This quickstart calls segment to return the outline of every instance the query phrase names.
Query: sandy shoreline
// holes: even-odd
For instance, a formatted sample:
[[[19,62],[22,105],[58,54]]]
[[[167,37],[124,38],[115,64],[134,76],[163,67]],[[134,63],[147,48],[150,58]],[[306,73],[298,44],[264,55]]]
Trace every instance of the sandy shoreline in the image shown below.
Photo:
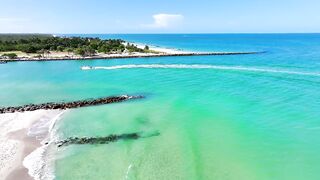
[[[149,46],[149,49],[153,51],[159,52],[167,54],[184,54],[195,53],[197,52],[187,51],[181,50],[170,48],[159,47],[153,46]],[[130,43],[135,45],[139,48],[144,49],[145,46],[147,46],[147,44],[134,43]]]
[[[49,130],[54,122],[63,112],[60,110],[49,111],[41,110],[37,110],[39,111],[20,113],[14,113],[0,114],[0,179],[6,180],[27,179],[25,180],[34,179],[28,174],[28,170],[23,164],[24,159],[32,152],[41,146],[42,146],[41,142],[47,137]]]
[[[28,174],[28,169],[26,169],[23,165],[23,161],[25,157],[26,157],[32,152],[41,146],[40,142],[36,140],[36,138],[28,136],[28,129],[23,129],[12,133],[10,133],[9,138],[11,139],[20,141],[23,145],[23,152],[21,153],[21,157],[19,161],[17,163],[15,168],[10,172],[6,178],[6,180],[14,180],[19,179],[30,180],[34,179]]]

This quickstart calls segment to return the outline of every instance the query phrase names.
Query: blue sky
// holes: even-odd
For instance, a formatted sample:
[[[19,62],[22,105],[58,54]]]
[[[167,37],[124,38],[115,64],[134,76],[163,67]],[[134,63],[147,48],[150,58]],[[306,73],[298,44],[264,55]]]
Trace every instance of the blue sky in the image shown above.
[[[213,0],[109,0],[0,0],[0,33],[271,33],[320,32],[320,0],[221,0],[219,1]]]

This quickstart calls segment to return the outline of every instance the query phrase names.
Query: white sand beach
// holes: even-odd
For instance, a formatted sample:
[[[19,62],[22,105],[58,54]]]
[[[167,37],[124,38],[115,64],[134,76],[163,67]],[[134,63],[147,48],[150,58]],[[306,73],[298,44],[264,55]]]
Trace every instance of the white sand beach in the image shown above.
[[[195,53],[195,52],[180,50],[172,48],[157,47],[155,46],[149,46],[149,49],[153,51],[165,54],[186,54]],[[145,45],[146,46],[145,44],[133,43],[131,43],[137,46],[139,48],[144,49]]]
[[[52,110],[48,111],[44,110],[37,110],[39,111],[20,113],[16,113],[0,114],[0,179],[6,180],[23,179],[32,179],[28,173],[28,169],[23,166],[24,158],[39,147],[41,146],[41,141],[45,140],[50,129],[58,118],[62,115],[63,111],[59,110]]]

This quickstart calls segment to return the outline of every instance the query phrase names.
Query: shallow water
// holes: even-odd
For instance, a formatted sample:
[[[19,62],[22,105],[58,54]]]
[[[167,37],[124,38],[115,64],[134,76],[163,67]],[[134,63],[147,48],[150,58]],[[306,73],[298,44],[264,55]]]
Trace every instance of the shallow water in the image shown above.
[[[106,38],[122,38],[132,42],[147,43],[157,46],[198,51],[267,51],[267,53],[252,55],[180,57],[145,58],[110,60],[79,61],[10,63],[0,66],[0,105],[4,106],[53,101],[67,101],[106,96],[127,94],[134,95],[145,95],[146,99],[115,104],[71,110],[63,116],[56,126],[59,138],[62,139],[73,136],[105,136],[116,134],[140,132],[147,133],[160,132],[159,136],[118,142],[105,145],[87,145],[63,147],[56,153],[55,174],[57,179],[200,179],[319,179],[320,161],[320,118],[320,34],[291,34],[199,35],[91,35]],[[82,66],[104,67],[101,69],[82,71]]]

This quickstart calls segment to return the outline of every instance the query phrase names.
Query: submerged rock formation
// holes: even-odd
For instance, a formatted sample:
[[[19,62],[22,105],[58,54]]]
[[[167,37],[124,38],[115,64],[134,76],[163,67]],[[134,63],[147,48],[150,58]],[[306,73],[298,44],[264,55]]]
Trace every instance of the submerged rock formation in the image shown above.
[[[142,96],[132,96],[125,95],[121,96],[115,96],[102,98],[87,100],[68,102],[57,103],[49,102],[51,103],[37,104],[31,104],[22,106],[12,107],[8,107],[0,108],[0,114],[9,113],[19,112],[32,111],[43,109],[44,110],[63,109],[67,109],[83,107],[101,105],[103,104],[107,104],[121,102],[132,99],[136,99],[145,98]]]
[[[135,140],[141,138],[146,138],[160,135],[160,133],[159,132],[155,132],[147,135],[144,135],[140,133],[134,133],[118,135],[112,135],[104,137],[81,137],[83,138],[75,137],[71,137],[67,139],[60,141],[56,142],[55,144],[59,147],[71,145],[75,145],[94,144],[107,144],[121,140]]]

